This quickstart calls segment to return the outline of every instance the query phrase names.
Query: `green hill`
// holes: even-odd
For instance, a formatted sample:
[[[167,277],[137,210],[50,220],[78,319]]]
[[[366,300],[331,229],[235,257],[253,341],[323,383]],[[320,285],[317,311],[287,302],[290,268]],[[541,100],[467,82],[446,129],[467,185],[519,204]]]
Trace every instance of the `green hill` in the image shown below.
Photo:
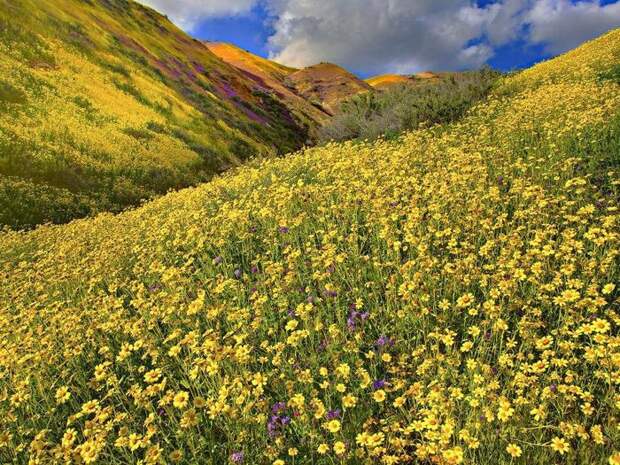
[[[254,156],[289,152],[305,144],[314,119],[298,117],[274,94],[257,87],[255,82],[211,53],[205,45],[192,39],[155,11],[128,0],[57,0],[52,2],[29,0],[0,0],[0,223],[14,227],[25,227],[45,222],[62,222],[99,211],[116,211],[171,189],[195,184]]]
[[[116,216],[108,213],[62,226],[43,226],[29,233],[5,232],[0,242],[0,463],[133,463],[278,464],[594,464],[615,463],[619,458],[620,315],[618,311],[620,92],[617,72],[620,54],[620,29],[565,55],[502,80],[489,96],[457,122],[411,132],[397,140],[332,144],[273,160],[256,160],[200,186],[164,196],[137,209]],[[36,61],[48,60],[42,47]],[[156,89],[144,97],[156,102]]]

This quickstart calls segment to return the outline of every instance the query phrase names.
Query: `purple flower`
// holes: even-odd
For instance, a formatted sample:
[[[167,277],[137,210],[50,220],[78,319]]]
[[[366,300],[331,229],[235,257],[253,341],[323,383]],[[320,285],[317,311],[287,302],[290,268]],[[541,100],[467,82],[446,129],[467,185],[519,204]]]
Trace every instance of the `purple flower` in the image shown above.
[[[375,344],[379,347],[382,347],[389,343],[390,339],[383,335],[377,339],[377,340]]]
[[[329,421],[330,420],[336,419],[340,417],[341,413],[339,409],[335,409],[328,412],[327,412],[326,417]]]
[[[239,269],[235,269],[234,274],[235,278],[240,279],[242,275],[242,271]]]
[[[223,258],[221,256],[217,256],[216,258],[215,256],[214,263],[218,265],[222,263],[223,262]]]
[[[272,417],[272,419],[268,422],[267,427],[268,432],[269,436],[273,437],[276,433],[278,426],[277,421],[277,417]]]
[[[243,452],[239,451],[237,452],[233,452],[231,456],[231,461],[236,464],[240,464],[243,463],[244,457],[244,456]]]
[[[351,310],[348,316],[347,321],[347,326],[350,331],[354,331],[358,322],[361,321],[362,323],[368,318],[369,314],[368,312],[361,313],[355,310]]]
[[[280,430],[290,423],[291,420],[289,416],[280,416],[279,414],[275,414],[271,416],[269,421],[267,425],[268,434],[272,437],[276,435]],[[279,411],[285,408],[284,406],[284,402],[281,402],[274,405],[271,411]]]
[[[156,292],[161,289],[161,285],[157,284],[152,284],[154,285],[149,286],[148,290],[152,293]]]
[[[285,226],[280,226],[278,230],[280,233],[285,234],[289,232],[289,228]]]
[[[350,331],[354,330],[356,326],[356,320],[358,316],[358,312],[356,311],[351,311],[347,319],[347,326]]]
[[[284,402],[278,402],[272,406],[272,411],[274,414],[278,414],[278,413],[286,408],[286,403]]]
[[[554,382],[552,385],[551,383],[550,390],[554,393],[558,392],[557,391],[557,386]]]
[[[251,273],[255,274],[258,273],[259,270],[257,266],[255,265],[254,264],[251,268]]]
[[[384,388],[386,384],[386,381],[384,380],[377,380],[375,381],[374,381],[372,386],[374,390],[376,390]]]

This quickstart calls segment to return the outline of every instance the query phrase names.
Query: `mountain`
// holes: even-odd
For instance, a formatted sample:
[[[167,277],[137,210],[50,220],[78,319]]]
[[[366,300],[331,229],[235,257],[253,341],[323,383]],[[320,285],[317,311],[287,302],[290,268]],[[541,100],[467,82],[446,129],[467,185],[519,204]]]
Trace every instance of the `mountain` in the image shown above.
[[[335,113],[340,102],[347,98],[360,93],[372,90],[369,85],[341,67],[330,63],[322,63],[302,69],[294,69],[260,57],[240,48],[228,43],[206,42],[207,47],[215,54],[223,60],[241,70],[262,86],[273,89],[283,101],[288,103],[293,112],[299,108],[303,110],[303,116],[308,116],[315,127],[326,121],[327,117]]]
[[[395,85],[403,84],[418,85],[423,85],[431,83],[436,83],[450,79],[455,79],[457,80],[466,73],[454,72],[436,72],[427,71],[409,75],[387,74],[369,78],[364,81],[378,90],[383,90]]]
[[[206,42],[206,47],[224,61],[239,69],[245,75],[260,89],[274,94],[289,110],[299,121],[304,121],[311,131],[325,122],[329,115],[323,110],[312,104],[297,91],[287,80],[291,74],[298,72],[299,70],[285,66],[270,60],[260,57],[229,43],[213,42]]]
[[[372,87],[381,89],[393,85],[397,84],[410,83],[411,79],[407,76],[394,74],[385,74],[366,79],[365,82],[372,86]]]
[[[47,225],[30,232],[0,232],[0,463],[145,463],[215,464],[458,463],[617,463],[620,435],[617,414],[620,355],[618,303],[620,103],[620,30],[615,30],[562,56],[503,78],[487,97],[456,122],[419,129],[391,139],[324,145],[276,159],[257,159],[201,185],[169,194],[118,216],[107,213],[59,226]],[[38,67],[67,66],[37,55]]]
[[[298,70],[258,56],[229,43],[219,42],[205,42],[205,45],[216,55],[226,62],[255,76],[270,80],[270,84],[279,84],[288,76]]]
[[[334,114],[337,110],[338,104],[342,100],[357,94],[364,92],[372,91],[372,87],[368,84],[343,68],[334,64],[328,63],[321,63],[316,65],[305,68],[292,73],[287,77],[287,81],[290,85],[293,88],[306,99],[318,107],[323,109],[330,114]]]
[[[0,226],[25,227],[45,222],[62,222],[99,211],[117,211],[169,190],[195,184],[257,155],[265,156],[293,151],[307,142],[313,127],[323,115],[286,92],[265,92],[260,82],[219,58],[200,42],[191,38],[154,10],[128,0],[56,0],[52,2],[33,0],[0,0]]]

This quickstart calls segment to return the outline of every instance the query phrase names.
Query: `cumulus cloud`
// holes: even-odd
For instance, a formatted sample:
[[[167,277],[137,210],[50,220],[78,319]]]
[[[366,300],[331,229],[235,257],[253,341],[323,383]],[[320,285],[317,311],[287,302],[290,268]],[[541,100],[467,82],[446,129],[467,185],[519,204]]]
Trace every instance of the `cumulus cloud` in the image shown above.
[[[482,7],[474,0],[139,0],[169,15],[178,25],[189,31],[202,20],[212,17],[244,14],[260,3],[269,14],[270,27],[273,31],[267,45],[273,58],[286,64],[301,67],[324,61],[334,62],[349,69],[371,74],[387,72],[409,73],[424,70],[452,70],[478,67],[492,58],[497,48],[519,39],[530,44],[543,44],[547,53],[556,54],[567,50],[614,27],[620,27],[620,1],[604,5],[598,0],[499,0]]]
[[[294,66],[305,66],[321,61],[332,61],[351,69],[377,73],[391,71],[409,72],[426,69],[452,69],[481,65],[492,55],[492,50],[486,43],[472,43],[478,39],[491,13],[490,8],[480,8],[465,0],[365,0],[362,5],[359,0],[334,0],[326,1],[296,0],[273,0],[270,5],[272,13],[276,19],[273,25],[275,33],[269,40],[269,46],[274,50],[273,58]]]
[[[599,35],[613,28],[620,26],[620,2],[604,5],[597,1],[593,2],[582,1],[574,3],[568,0],[540,0],[535,3],[527,15],[526,21],[530,26],[529,40],[534,43],[542,43],[546,45],[546,50],[551,54],[561,53],[575,47],[586,40]]]
[[[615,27],[620,27],[620,2],[602,5],[599,0],[502,0],[479,7],[476,2],[468,0],[268,0],[274,17],[274,34],[269,41],[273,58],[294,66],[304,66],[321,61],[333,61],[351,69],[377,73],[392,71],[407,73],[426,69],[443,70],[479,67],[493,56],[496,48],[520,38],[530,44],[543,44],[549,54],[560,53]]]
[[[164,14],[168,15],[173,22],[183,29],[190,31],[203,20],[208,18],[243,14],[249,12],[258,0],[137,0],[141,3],[151,7]]]

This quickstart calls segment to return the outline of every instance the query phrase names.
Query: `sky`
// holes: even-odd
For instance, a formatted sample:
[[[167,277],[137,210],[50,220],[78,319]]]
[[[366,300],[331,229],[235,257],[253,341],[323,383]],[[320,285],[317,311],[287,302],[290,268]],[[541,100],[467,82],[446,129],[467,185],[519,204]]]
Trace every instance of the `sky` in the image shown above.
[[[583,42],[620,26],[620,0],[316,0],[137,0],[165,14],[180,27],[198,39],[230,42],[254,53],[294,67],[304,67],[324,61],[336,63],[363,77],[387,73],[408,74],[427,70],[438,71],[474,69],[486,64],[505,71],[522,68],[571,49]]]

